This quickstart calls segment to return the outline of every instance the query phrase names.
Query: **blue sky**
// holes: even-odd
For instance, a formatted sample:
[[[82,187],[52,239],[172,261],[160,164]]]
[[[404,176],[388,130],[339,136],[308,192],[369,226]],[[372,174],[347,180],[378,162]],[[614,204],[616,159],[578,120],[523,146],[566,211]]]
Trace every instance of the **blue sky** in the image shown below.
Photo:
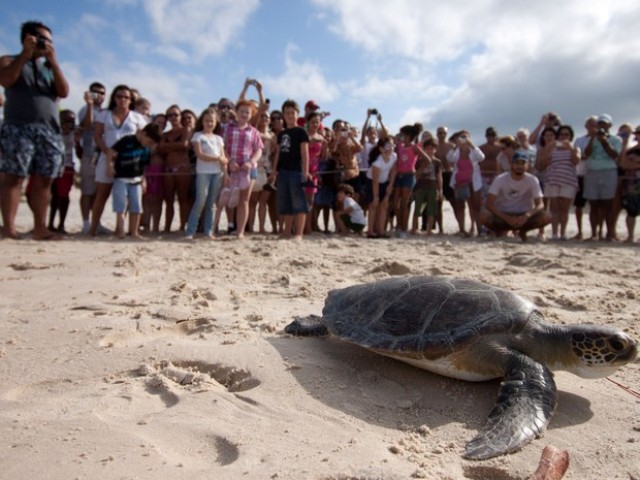
[[[400,0],[101,0],[67,1],[22,0],[5,9],[0,20],[0,53],[11,54],[19,52],[19,24],[28,19],[38,19],[51,26],[58,55],[71,86],[71,95],[61,105],[76,110],[82,105],[82,94],[90,82],[98,79],[110,89],[121,82],[139,89],[157,113],[173,103],[198,111],[224,95],[235,100],[247,76],[260,79],[274,107],[290,96],[302,105],[310,98],[332,113],[330,119],[342,118],[361,126],[367,107],[377,107],[393,131],[406,123],[422,122],[431,132],[442,123],[453,129],[468,128],[480,144],[486,126],[496,126],[500,134],[512,134],[520,127],[534,128],[544,112],[554,110],[580,133],[587,114],[610,113],[616,125],[625,122],[640,124],[637,84],[640,73],[640,8],[635,0],[565,1],[483,0],[468,1]]]

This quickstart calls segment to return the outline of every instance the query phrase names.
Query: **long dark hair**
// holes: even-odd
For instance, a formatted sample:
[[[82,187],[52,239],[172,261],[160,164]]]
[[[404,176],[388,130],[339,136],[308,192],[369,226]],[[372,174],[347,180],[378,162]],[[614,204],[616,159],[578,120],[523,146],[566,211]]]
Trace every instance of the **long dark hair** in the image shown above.
[[[113,111],[116,105],[116,94],[120,91],[127,91],[131,97],[131,89],[126,85],[122,84],[117,86],[113,89],[109,99],[108,110]]]
[[[368,163],[370,167],[380,155],[383,148],[388,142],[392,142],[391,138],[380,138],[376,144],[369,153]]]
[[[420,123],[416,123],[413,125],[406,125],[400,128],[400,134],[407,135],[410,139],[410,143],[413,143],[423,130],[423,125]]]

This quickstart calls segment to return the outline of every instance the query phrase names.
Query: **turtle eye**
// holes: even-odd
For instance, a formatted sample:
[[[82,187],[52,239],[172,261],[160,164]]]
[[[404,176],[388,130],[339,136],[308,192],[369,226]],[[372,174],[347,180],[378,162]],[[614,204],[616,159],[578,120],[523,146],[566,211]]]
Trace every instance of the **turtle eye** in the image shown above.
[[[624,350],[626,348],[626,344],[622,340],[616,339],[610,341],[610,346],[612,350],[616,352],[620,352]]]

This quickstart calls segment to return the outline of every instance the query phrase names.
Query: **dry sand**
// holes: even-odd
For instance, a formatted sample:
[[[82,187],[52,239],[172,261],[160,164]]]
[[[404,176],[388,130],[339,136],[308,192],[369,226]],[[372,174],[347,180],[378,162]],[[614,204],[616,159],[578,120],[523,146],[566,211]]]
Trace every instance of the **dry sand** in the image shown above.
[[[542,449],[549,444],[569,451],[571,464],[565,479],[640,479],[640,399],[605,379],[584,380],[559,371],[556,376],[560,401],[546,434],[517,453],[483,462],[462,460],[463,445],[476,434],[494,403],[499,382],[468,383],[437,376],[331,338],[292,338],[281,331],[294,317],[320,313],[327,290],[395,275],[426,274],[472,278],[510,289],[532,300],[552,321],[562,323],[592,322],[615,325],[640,339],[640,265],[637,245],[575,242],[522,244],[518,241],[462,240],[452,235],[412,238],[408,241],[315,235],[298,244],[257,235],[242,241],[230,240],[185,242],[177,235],[143,242],[74,236],[62,242],[0,241],[0,317],[3,324],[0,349],[0,478],[13,479],[407,479],[524,479],[536,469]],[[640,363],[637,359],[611,378],[640,391]],[[19,228],[24,231],[32,226],[27,206],[20,205]],[[76,200],[74,196],[68,230],[79,231]]]

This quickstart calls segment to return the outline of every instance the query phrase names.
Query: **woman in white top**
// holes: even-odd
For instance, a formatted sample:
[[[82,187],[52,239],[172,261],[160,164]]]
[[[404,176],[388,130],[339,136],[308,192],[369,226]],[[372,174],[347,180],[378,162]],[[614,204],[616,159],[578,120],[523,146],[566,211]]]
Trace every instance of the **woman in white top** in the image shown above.
[[[95,237],[105,205],[111,193],[113,178],[107,173],[107,159],[106,154],[112,145],[125,136],[135,134],[137,130],[142,129],[148,122],[142,115],[130,110],[131,98],[131,89],[125,85],[118,85],[113,89],[107,109],[98,114],[95,120],[95,143],[100,152],[96,167],[96,197],[92,209],[92,216],[89,234]]]
[[[370,157],[371,165],[367,172],[367,183],[365,189],[369,206],[368,213],[368,225],[367,236],[370,238],[377,238],[385,236],[390,197],[392,192],[396,174],[396,169],[397,155],[394,150],[394,144],[392,138],[388,138],[380,139],[377,144],[370,152]]]

